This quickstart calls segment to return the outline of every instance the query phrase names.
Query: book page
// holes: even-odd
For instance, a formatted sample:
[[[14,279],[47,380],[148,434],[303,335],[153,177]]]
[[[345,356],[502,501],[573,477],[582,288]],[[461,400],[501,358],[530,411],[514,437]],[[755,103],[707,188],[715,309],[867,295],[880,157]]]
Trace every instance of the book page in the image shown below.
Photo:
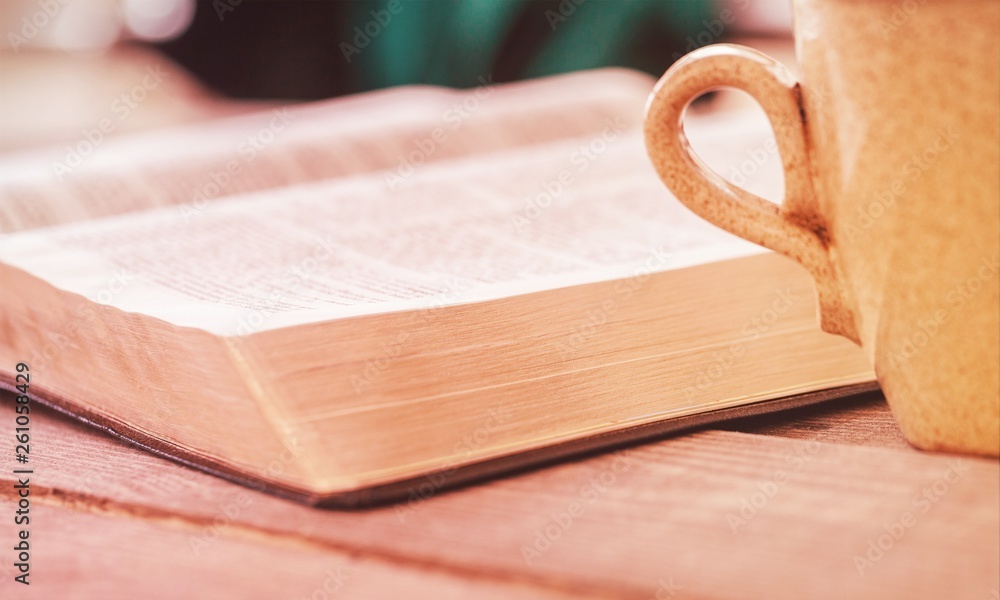
[[[0,260],[95,301],[226,336],[329,319],[479,301],[592,282],[630,277],[763,251],[702,221],[671,196],[651,168],[639,133],[610,120],[600,133],[541,146],[427,165],[393,187],[377,174],[306,184],[215,202],[193,216],[164,209],[10,235],[0,251]],[[707,120],[698,136],[706,159],[718,169],[737,164],[769,135],[766,128],[739,119]],[[780,197],[780,166],[775,158],[750,175],[753,190],[771,197]]]
[[[50,149],[5,156],[0,161],[0,234],[170,205],[185,214],[196,213],[209,203],[232,195],[377,170],[390,185],[425,165],[450,158],[551,141],[599,131],[608,117],[620,117],[629,126],[640,124],[643,104],[654,83],[650,76],[626,70],[607,69],[512,84],[496,85],[486,75],[478,88],[460,91],[421,86],[394,89],[293,107],[277,107],[263,112],[119,138],[106,138],[98,127],[82,131],[79,142]]]

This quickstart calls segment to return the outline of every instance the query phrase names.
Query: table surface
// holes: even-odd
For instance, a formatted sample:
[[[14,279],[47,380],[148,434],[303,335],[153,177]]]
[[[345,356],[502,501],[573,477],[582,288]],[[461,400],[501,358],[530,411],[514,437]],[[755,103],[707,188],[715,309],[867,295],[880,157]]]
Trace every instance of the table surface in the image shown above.
[[[14,584],[11,552],[2,552],[0,588],[13,588],[15,598],[313,598],[352,597],[469,598],[997,598],[1000,585],[1000,471],[997,460],[924,453],[906,445],[880,393],[874,393],[768,416],[736,421],[641,445],[372,510],[345,512],[310,508],[256,492],[156,457],[40,406],[32,409],[31,588]],[[15,481],[8,469],[0,488],[0,511],[11,516],[16,508]],[[1,422],[14,422],[12,397],[4,394],[0,407]],[[13,455],[13,436],[1,436],[0,455]],[[15,533],[5,517],[5,546]]]
[[[374,510],[345,512],[312,509],[259,493],[161,459],[39,406],[32,411],[31,540],[31,587],[14,583],[13,552],[0,549],[0,596],[7,598],[384,598],[846,598],[1000,598],[1000,470],[997,460],[923,453],[906,445],[880,393],[699,430],[613,453],[599,455]],[[11,467],[0,478],[0,548],[10,548],[17,534],[11,520],[19,500]],[[2,149],[80,129],[63,123],[56,132],[7,127]],[[157,119],[176,120],[212,116],[203,101],[176,106],[166,102]],[[5,62],[4,73],[37,77],[38,65]],[[21,94],[19,104],[7,96],[27,86],[7,86],[6,106],[38,107],[36,97]],[[757,45],[791,63],[790,42]],[[0,423],[14,423],[12,397],[2,396]],[[0,434],[0,455],[11,458],[15,439]],[[12,110],[5,124],[23,118],[27,112]],[[77,96],[45,93],[48,102]]]

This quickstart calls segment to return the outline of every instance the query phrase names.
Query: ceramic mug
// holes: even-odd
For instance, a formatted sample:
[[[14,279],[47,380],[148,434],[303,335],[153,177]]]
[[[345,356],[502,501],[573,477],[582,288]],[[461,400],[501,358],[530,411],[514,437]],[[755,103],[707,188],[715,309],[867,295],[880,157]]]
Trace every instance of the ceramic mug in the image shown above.
[[[707,46],[681,59],[661,78],[647,105],[645,133],[648,152],[665,185],[689,208],[715,225],[795,259],[808,269],[816,282],[822,328],[860,343],[872,363],[890,406],[907,440],[923,449],[1000,455],[1000,121],[1000,3],[995,0],[795,0],[795,35],[801,78],[760,52],[733,45]],[[688,144],[682,128],[685,108],[702,93],[722,87],[737,88],[754,97],[772,122],[785,175],[785,198],[780,207],[733,185],[701,163]]]

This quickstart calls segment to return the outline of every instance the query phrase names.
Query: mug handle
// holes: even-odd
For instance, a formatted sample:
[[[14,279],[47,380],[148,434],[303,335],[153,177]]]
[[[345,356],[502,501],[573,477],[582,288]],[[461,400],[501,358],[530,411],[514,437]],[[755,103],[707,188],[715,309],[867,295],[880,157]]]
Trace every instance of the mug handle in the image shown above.
[[[819,301],[821,326],[825,331],[842,335],[858,343],[854,319],[837,287],[828,250],[830,240],[826,222],[820,212],[813,189],[800,86],[788,69],[768,56],[750,48],[728,44],[717,44],[696,50],[680,60],[666,72],[656,85],[646,107],[644,130],[647,151],[661,179],[676,197],[698,215],[715,225],[743,238],[788,256],[806,267],[815,279]],[[764,110],[774,131],[785,175],[785,197],[781,207],[732,184],[711,170],[691,149],[683,129],[683,116],[688,105],[704,93],[722,87],[736,88],[750,94]]]

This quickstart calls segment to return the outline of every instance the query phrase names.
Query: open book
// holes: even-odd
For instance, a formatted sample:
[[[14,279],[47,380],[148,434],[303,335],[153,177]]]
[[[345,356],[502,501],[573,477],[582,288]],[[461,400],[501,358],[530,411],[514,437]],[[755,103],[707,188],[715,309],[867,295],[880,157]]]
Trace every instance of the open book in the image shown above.
[[[111,139],[85,156],[72,156],[73,146],[0,159],[0,331],[0,380],[13,389],[18,362],[30,369],[30,392],[46,403],[190,465],[307,502],[352,506],[418,494],[597,448],[605,448],[714,420],[792,406],[875,387],[873,374],[860,349],[818,329],[812,282],[797,264],[715,229],[684,209],[660,183],[645,156],[638,126],[653,79],[631,72],[607,70],[466,91],[407,88]],[[738,116],[691,117],[691,135],[714,165],[740,165],[764,143],[769,130]],[[754,192],[780,197],[781,176],[765,166],[732,173]]]

